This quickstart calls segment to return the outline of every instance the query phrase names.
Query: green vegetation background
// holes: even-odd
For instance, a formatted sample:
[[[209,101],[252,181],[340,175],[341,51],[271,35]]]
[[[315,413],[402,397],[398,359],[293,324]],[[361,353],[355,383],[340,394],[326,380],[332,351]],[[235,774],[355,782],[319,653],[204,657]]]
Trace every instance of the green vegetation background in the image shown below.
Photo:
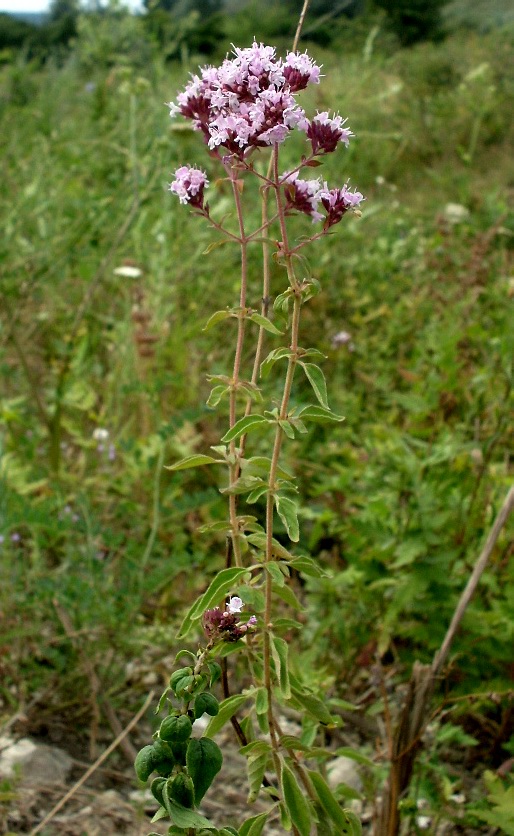
[[[204,253],[217,236],[166,192],[174,168],[187,161],[205,167],[213,184],[208,198],[218,214],[230,210],[230,198],[197,134],[169,118],[166,106],[197,64],[221,59],[231,42],[248,46],[253,36],[288,49],[295,19],[278,4],[265,15],[252,3],[244,12],[215,13],[216,42],[200,55],[202,20],[195,10],[173,21],[136,18],[120,10],[75,18],[73,39],[54,49],[5,46],[0,69],[1,218],[0,423],[0,715],[5,717],[45,689],[48,715],[64,704],[81,715],[86,676],[58,617],[55,602],[67,612],[114,703],[131,703],[146,687],[128,689],[126,664],[157,642],[156,656],[173,651],[175,628],[186,606],[223,564],[224,543],[197,530],[226,513],[215,475],[206,470],[169,474],[161,466],[216,442],[225,419],[205,406],[208,372],[227,369],[233,337],[228,330],[201,331],[212,310],[232,304],[238,281],[237,251],[228,246]],[[311,247],[308,268],[324,288],[305,314],[304,339],[324,352],[332,409],[347,416],[342,426],[314,429],[288,446],[289,464],[299,476],[303,506],[300,549],[318,558],[333,574],[330,580],[297,581],[306,627],[297,659],[332,693],[348,700],[367,688],[377,652],[398,679],[407,676],[413,659],[429,660],[440,642],[481,545],[512,480],[513,406],[513,156],[514,30],[501,6],[475,4],[473,21],[454,2],[446,19],[447,37],[403,48],[378,9],[328,25],[307,19],[305,45],[324,66],[325,80],[304,98],[307,110],[332,109],[348,117],[356,139],[320,169],[329,182],[350,182],[367,196],[362,219],[348,218],[333,236]],[[512,688],[514,624],[513,522],[508,523],[456,641],[446,697],[480,693],[503,696]],[[140,268],[140,278],[119,277],[113,271],[125,263]],[[255,255],[253,304],[258,307],[259,279]],[[110,432],[104,444],[92,438],[98,426]],[[310,231],[309,221],[295,220],[297,235]],[[282,277],[277,269],[272,290],[279,293]],[[302,149],[291,139],[284,155]],[[506,731],[496,757],[505,758]],[[297,400],[309,398],[298,380]],[[343,330],[351,342],[336,344]]]

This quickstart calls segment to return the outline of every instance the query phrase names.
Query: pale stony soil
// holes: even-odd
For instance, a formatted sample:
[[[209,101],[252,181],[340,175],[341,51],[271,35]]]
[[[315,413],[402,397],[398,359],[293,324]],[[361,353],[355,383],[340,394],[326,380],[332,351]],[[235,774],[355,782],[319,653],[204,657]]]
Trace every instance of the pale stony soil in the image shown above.
[[[148,790],[137,789],[137,782],[129,763],[115,769],[99,769],[70,799],[41,832],[45,836],[95,836],[117,834],[128,836],[145,836],[152,830],[165,835],[169,826],[165,821],[149,824],[158,806]],[[17,834],[29,834],[75,783],[84,771],[64,750],[59,747],[36,744],[31,759],[26,761],[26,774],[21,773],[21,766],[15,767],[14,776],[8,780],[0,778],[0,786],[9,784],[9,790],[0,791],[0,833]],[[268,806],[264,799],[258,799],[249,812],[246,803],[245,761],[238,753],[236,745],[228,739],[218,739],[224,751],[224,765],[202,805],[201,812],[218,825],[235,824],[246,816],[264,811]],[[18,741],[6,737],[0,739],[0,770],[2,772],[2,754],[19,751],[28,757],[31,742],[26,737]],[[266,831],[267,836],[283,836],[283,832],[271,824]]]

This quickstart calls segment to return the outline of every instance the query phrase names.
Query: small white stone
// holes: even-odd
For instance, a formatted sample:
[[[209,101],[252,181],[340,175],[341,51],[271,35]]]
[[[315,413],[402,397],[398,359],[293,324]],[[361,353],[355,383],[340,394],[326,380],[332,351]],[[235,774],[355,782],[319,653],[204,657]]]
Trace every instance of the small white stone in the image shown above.
[[[345,784],[359,793],[363,787],[362,780],[359,774],[356,762],[349,758],[344,756],[340,756],[327,763],[327,776],[330,787],[334,789],[341,783]]]

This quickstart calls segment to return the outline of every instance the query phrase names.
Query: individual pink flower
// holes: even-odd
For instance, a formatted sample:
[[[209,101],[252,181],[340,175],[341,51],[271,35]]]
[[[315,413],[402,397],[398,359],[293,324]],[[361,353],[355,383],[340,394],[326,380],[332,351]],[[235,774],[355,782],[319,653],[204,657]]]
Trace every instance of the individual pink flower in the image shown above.
[[[330,153],[335,150],[339,142],[341,142],[348,146],[350,137],[353,135],[352,131],[343,127],[346,121],[339,114],[329,118],[328,112],[320,112],[308,124],[306,131],[307,135],[311,142],[313,154]]]
[[[178,196],[181,203],[190,203],[190,205],[204,211],[208,211],[208,207],[204,205],[204,189],[208,186],[209,182],[204,172],[194,167],[188,166],[182,166],[175,171],[175,181],[169,185],[169,190]]]

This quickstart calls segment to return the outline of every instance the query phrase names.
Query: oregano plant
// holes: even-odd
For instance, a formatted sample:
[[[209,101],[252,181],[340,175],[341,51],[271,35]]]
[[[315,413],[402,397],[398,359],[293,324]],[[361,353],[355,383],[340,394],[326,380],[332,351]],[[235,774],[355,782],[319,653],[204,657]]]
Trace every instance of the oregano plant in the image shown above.
[[[300,323],[303,306],[321,289],[316,278],[307,273],[303,249],[327,234],[350,212],[357,214],[363,195],[343,183],[332,188],[320,177],[304,177],[304,172],[319,166],[324,156],[348,145],[353,135],[342,116],[321,112],[309,119],[297,98],[303,89],[320,82],[320,67],[305,53],[292,52],[280,59],[273,47],[255,43],[250,48],[236,49],[219,67],[204,67],[170,105],[171,115],[185,117],[205,139],[209,172],[217,167],[230,186],[234,207],[233,217],[223,217],[205,200],[209,182],[206,171],[189,165],[178,168],[169,191],[221,234],[220,242],[231,242],[240,249],[240,292],[235,304],[214,312],[205,326],[235,332],[231,374],[212,376],[208,405],[227,415],[226,430],[216,446],[171,465],[171,471],[206,466],[224,468],[222,493],[227,497],[227,520],[209,527],[226,537],[226,563],[185,615],[178,638],[202,634],[197,653],[182,649],[157,710],[165,715],[152,743],[138,753],[135,772],[143,782],[154,776],[150,787],[160,806],[154,820],[170,818],[169,834],[221,834],[225,836],[260,836],[270,816],[298,836],[360,833],[360,823],[352,812],[342,808],[317,766],[328,754],[319,744],[318,729],[336,723],[326,704],[291,666],[285,636],[302,624],[283,615],[284,601],[292,609],[301,607],[288,582],[292,569],[314,577],[324,573],[313,558],[284,546],[273,531],[279,519],[292,545],[299,541],[298,487],[282,456],[285,440],[307,432],[310,422],[338,422],[344,419],[330,409],[320,350],[303,345]],[[212,737],[229,721],[233,726],[247,762],[250,804],[262,793],[270,799],[268,811],[218,829],[197,809],[222,765],[222,752]],[[237,694],[228,691],[227,656],[241,654],[251,685]],[[282,166],[283,147],[293,132],[304,134],[304,152],[293,166]],[[301,736],[286,734],[281,727],[281,705],[293,708],[305,719]],[[249,248],[260,248],[263,279],[259,288],[249,270]],[[312,221],[301,240],[291,239],[290,216],[305,215]],[[308,404],[294,399],[294,381],[303,373],[313,395]],[[271,306],[271,272],[276,264],[284,284]],[[260,223],[250,225],[248,208],[261,201]],[[197,736],[193,723],[205,714],[211,717],[204,734]],[[274,378],[282,390],[277,403],[268,392],[268,378]],[[212,693],[219,680],[222,686],[222,702]],[[248,300],[261,297],[259,308],[252,308]],[[242,360],[251,355],[248,369]]]

